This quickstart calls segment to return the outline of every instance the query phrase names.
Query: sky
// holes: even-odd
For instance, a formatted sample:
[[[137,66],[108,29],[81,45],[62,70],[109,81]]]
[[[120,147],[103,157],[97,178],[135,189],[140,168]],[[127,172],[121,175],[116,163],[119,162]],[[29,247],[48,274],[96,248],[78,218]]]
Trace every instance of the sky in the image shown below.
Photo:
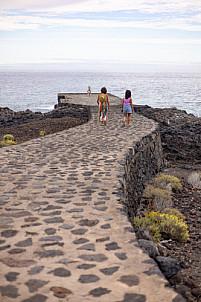
[[[0,0],[0,70],[7,69],[41,69],[50,70],[127,71],[154,70],[178,70],[201,71],[201,0],[90,0]]]

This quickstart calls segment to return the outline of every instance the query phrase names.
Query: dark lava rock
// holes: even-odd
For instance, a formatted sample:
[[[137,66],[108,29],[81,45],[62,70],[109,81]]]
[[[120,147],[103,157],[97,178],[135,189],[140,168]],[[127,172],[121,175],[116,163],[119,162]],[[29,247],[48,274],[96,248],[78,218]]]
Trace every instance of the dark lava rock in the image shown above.
[[[97,276],[92,274],[88,274],[90,275],[81,275],[78,281],[81,283],[91,283],[96,282],[101,279]]]
[[[120,302],[146,302],[146,297],[147,296],[138,294],[132,293],[127,293],[124,295],[124,299],[121,301],[117,301]]]
[[[106,288],[98,287],[100,288],[96,288],[90,291],[89,294],[95,297],[99,297],[103,295],[107,294],[111,292],[111,290],[109,290]]]
[[[151,258],[154,258],[160,255],[156,246],[153,241],[141,239],[140,238],[139,243],[140,247],[144,248],[144,250],[148,253]]]
[[[118,272],[119,266],[115,266],[117,267],[113,267],[102,269],[99,270],[104,274],[110,276],[108,275],[113,275],[117,270]]]
[[[49,282],[47,281],[38,280],[34,279],[33,279],[29,280],[29,281],[25,283],[29,289],[29,292],[34,292],[38,290],[38,289],[42,287]]]
[[[12,282],[16,280],[18,275],[20,274],[16,272],[10,272],[6,274],[5,277],[7,281]]]
[[[122,277],[118,280],[123,283],[124,283],[130,287],[138,285],[140,282],[139,277],[135,275],[129,275],[127,276],[120,276]]]
[[[176,260],[170,257],[167,257],[159,256],[155,258],[155,259],[166,278],[170,278],[174,275],[178,273],[180,269],[180,267]]]
[[[149,232],[149,230],[145,227],[141,227],[141,229],[140,227],[136,233],[136,235],[137,239],[141,239],[148,240],[152,241],[152,237]]]

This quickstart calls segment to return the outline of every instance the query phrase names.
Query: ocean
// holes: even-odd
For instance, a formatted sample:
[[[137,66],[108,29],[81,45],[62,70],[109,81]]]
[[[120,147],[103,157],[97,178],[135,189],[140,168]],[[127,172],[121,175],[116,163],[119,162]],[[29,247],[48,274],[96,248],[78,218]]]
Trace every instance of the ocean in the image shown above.
[[[201,117],[201,73],[151,72],[147,73],[143,72],[139,73],[113,72],[114,73],[104,72],[39,72],[28,71],[24,72],[0,72],[0,107],[8,107],[15,111],[19,111],[29,109],[35,112],[37,111],[46,112],[52,110],[57,102],[57,93],[85,93],[89,85],[93,92],[100,92],[101,87],[107,87],[108,92],[120,97],[124,96],[125,90],[130,89],[132,93],[133,104],[142,105],[148,105],[155,108],[166,108],[175,107]]]

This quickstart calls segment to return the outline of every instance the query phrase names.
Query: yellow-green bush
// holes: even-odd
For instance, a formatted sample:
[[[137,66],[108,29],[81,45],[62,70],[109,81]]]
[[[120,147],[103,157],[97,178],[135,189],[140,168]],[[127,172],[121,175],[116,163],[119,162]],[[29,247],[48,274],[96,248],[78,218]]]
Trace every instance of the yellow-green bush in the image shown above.
[[[148,185],[145,190],[143,194],[143,196],[150,200],[151,202],[152,207],[156,210],[160,210],[160,211],[172,205],[172,198],[168,191],[169,190],[153,187],[155,186],[149,185]]]
[[[180,219],[186,219],[186,217],[176,209],[169,208],[165,208],[163,212],[163,213],[171,215],[175,215],[176,216]]]
[[[0,147],[4,147],[18,144],[14,141],[14,136],[10,134],[6,134],[6,136],[5,134],[2,141],[0,141]]]
[[[159,176],[155,178],[154,183],[159,186],[163,185],[168,186],[166,185],[171,184],[171,186],[174,190],[179,191],[183,190],[182,189],[182,186],[180,182],[179,178],[176,177],[171,175],[161,174]]]
[[[189,238],[188,228],[186,224],[183,220],[184,219],[180,219],[175,215],[171,215],[163,213],[153,211],[141,218],[137,217],[134,218],[134,226],[137,230],[138,229],[143,226],[147,227],[150,232],[152,236],[154,241],[158,242],[161,238],[166,239],[172,239],[181,242],[186,242]]]

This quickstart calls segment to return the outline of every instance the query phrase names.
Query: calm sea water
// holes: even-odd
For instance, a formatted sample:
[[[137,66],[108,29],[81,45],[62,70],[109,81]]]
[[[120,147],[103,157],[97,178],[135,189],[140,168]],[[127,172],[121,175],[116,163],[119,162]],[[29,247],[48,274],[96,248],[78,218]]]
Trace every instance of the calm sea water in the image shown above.
[[[163,108],[176,107],[184,110],[197,116],[201,116],[201,73],[125,73],[67,72],[0,72],[0,107],[8,107],[16,111],[29,109],[33,111],[38,111],[45,112],[51,110],[57,102],[57,94],[61,92],[86,92],[89,85],[91,86],[93,92],[99,92],[102,86],[107,87],[108,92],[120,97],[123,97],[125,90],[129,88],[132,92],[133,103],[140,105],[149,105],[156,108]]]

